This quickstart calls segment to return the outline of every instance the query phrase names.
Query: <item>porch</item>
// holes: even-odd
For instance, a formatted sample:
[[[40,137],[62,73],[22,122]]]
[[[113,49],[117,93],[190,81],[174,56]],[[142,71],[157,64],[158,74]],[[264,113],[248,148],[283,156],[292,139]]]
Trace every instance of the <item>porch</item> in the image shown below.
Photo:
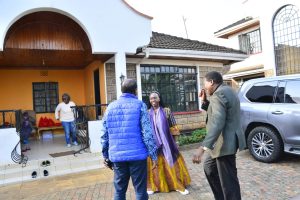
[[[99,140],[99,136],[101,125],[101,119],[107,105],[91,105],[89,106],[79,106],[73,107],[73,111],[76,120],[77,134],[76,132],[78,144],[80,145],[68,147],[66,145],[64,133],[60,134],[54,134],[51,130],[41,132],[40,140],[34,136],[29,138],[29,150],[21,152],[21,148],[20,133],[21,122],[20,117],[21,110],[18,110],[6,112],[2,111],[2,119],[0,116],[1,133],[14,138],[13,140],[7,140],[8,145],[1,145],[0,181],[0,186],[3,185],[39,179],[41,178],[67,174],[77,172],[93,169],[98,169],[102,167],[102,161],[101,148]],[[6,116],[11,116],[8,118],[4,116]],[[8,127],[3,127],[5,125]]]

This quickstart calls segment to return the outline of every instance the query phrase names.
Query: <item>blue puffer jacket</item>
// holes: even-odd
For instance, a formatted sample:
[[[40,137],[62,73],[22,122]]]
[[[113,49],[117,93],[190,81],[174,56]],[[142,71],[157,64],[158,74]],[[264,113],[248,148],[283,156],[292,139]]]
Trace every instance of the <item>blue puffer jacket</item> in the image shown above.
[[[146,147],[142,139],[141,126],[140,119],[141,113],[142,101],[138,100],[136,96],[132,94],[127,93],[123,93],[120,98],[109,105],[108,109],[109,111],[107,115],[107,126],[109,141],[109,159],[113,162],[133,161],[138,160],[142,160],[147,158],[148,154]]]

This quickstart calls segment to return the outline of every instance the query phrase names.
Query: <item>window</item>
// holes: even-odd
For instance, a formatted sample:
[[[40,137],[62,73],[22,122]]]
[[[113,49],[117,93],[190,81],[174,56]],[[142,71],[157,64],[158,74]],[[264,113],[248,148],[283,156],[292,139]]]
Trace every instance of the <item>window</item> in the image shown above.
[[[295,81],[288,81],[286,85],[285,99],[285,103],[293,103],[300,104],[300,96],[299,91],[300,85],[300,81],[299,81],[293,80]]]
[[[246,97],[252,102],[263,103],[272,103],[276,87],[277,87],[277,81],[273,81],[271,82],[267,82],[255,84],[256,85],[252,86],[250,90],[246,93]]]
[[[239,38],[239,42],[240,50],[248,54],[251,54],[260,53],[262,50],[261,44],[260,29],[257,29],[257,30],[244,34],[238,36]]]
[[[149,104],[149,96],[152,91],[156,91],[160,92],[162,98],[165,105],[166,106],[170,107],[172,111],[189,111],[198,110],[197,80],[196,67],[190,66],[180,66],[158,65],[141,65],[142,98],[144,102]]]
[[[33,83],[33,103],[34,109],[36,113],[45,113],[54,112],[59,100],[58,97],[58,83],[56,82],[35,82],[37,83]]]
[[[276,74],[279,75],[295,74],[300,73],[300,19],[299,10],[296,6],[292,5],[287,5],[280,9],[275,16],[273,22],[274,49],[276,66]]]

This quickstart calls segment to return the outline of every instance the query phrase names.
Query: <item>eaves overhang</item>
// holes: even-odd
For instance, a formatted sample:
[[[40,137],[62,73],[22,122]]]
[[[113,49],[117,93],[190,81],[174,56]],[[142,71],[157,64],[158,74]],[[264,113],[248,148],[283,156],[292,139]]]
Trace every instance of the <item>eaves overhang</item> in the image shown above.
[[[253,19],[244,23],[237,25],[221,31],[214,34],[215,37],[220,38],[228,39],[228,37],[242,31],[252,27],[256,26],[260,24],[260,20],[258,18],[254,18],[256,19]]]
[[[249,56],[245,54],[229,53],[219,52],[201,51],[187,50],[167,49],[147,48],[146,48],[142,51],[144,52],[146,57],[158,57],[179,58],[200,59],[212,60],[217,61],[236,61],[234,62],[242,61],[248,57]]]

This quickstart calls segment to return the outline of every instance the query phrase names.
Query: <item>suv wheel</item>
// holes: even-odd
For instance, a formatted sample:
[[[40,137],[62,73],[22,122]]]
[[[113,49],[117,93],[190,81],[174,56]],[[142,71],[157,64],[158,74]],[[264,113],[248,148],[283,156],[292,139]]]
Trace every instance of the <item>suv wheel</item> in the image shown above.
[[[283,145],[281,140],[274,130],[268,127],[262,126],[261,126],[254,128],[249,134],[249,135],[247,139],[247,144],[250,151],[250,152],[255,159],[259,161],[268,163],[273,162],[279,159],[283,151]]]

